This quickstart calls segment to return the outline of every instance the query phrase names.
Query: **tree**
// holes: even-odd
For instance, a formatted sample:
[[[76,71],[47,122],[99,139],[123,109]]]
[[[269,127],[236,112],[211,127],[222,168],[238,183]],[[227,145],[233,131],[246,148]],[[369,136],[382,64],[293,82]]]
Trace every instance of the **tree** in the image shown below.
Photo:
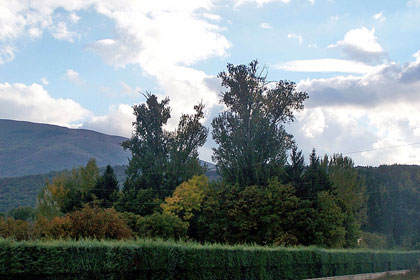
[[[253,185],[266,185],[268,178],[279,175],[279,172],[286,162],[286,152],[292,145],[292,136],[286,133],[283,124],[294,121],[294,111],[303,109],[303,102],[308,96],[306,92],[297,92],[295,83],[288,81],[281,81],[274,83],[270,83],[258,71],[258,61],[253,61],[248,65],[235,66],[231,64],[227,64],[227,72],[220,72],[218,76],[222,81],[222,86],[228,90],[221,93],[221,102],[226,106],[227,110],[221,113],[212,121],[213,137],[219,147],[214,149],[213,159],[217,164],[219,172],[226,181],[232,183],[238,183],[242,187]]]
[[[343,226],[345,215],[337,204],[334,196],[327,192],[323,191],[317,194],[316,203],[317,215],[315,221],[315,234],[314,232],[315,237],[314,244],[333,248],[340,248],[344,246],[346,242],[345,238],[346,232],[345,227]]]
[[[324,191],[331,191],[332,187],[325,169],[321,164],[320,160],[316,153],[315,149],[313,149],[310,158],[309,166],[306,169],[303,177],[303,181],[297,188],[297,194],[300,198],[305,199],[315,200],[319,192]]]
[[[180,218],[184,221],[188,221],[193,218],[195,212],[199,210],[207,189],[208,187],[208,178],[204,175],[199,176],[195,176],[186,182],[184,182],[177,187],[171,197],[167,197],[164,202],[161,206],[165,214],[178,216]]]
[[[37,208],[36,210],[37,216],[42,216],[50,219],[56,216],[62,215],[81,208],[83,203],[88,201],[90,193],[94,187],[99,177],[99,169],[96,163],[95,159],[90,159],[85,167],[81,167],[77,169],[73,169],[71,173],[66,172],[59,174],[53,178],[52,182],[47,182],[43,189],[40,192],[37,199]]]
[[[94,188],[91,190],[91,194],[95,196],[100,201],[100,205],[104,207],[111,207],[113,203],[117,197],[117,192],[119,191],[118,182],[113,170],[111,166],[107,165],[106,169],[103,175],[99,177],[96,183]]]
[[[204,105],[199,104],[194,107],[196,113],[191,115],[183,114],[175,131],[169,132],[162,129],[170,117],[169,97],[159,102],[157,96],[148,93],[145,96],[147,102],[133,107],[136,120],[133,124],[135,128],[131,139],[122,143],[124,149],[130,150],[132,154],[127,171],[128,178],[124,186],[124,192],[128,192],[130,188],[136,190],[151,188],[153,191],[158,192],[158,196],[162,198],[171,194],[168,190],[171,191],[182,182],[190,179],[193,175],[202,174],[204,171],[199,163],[198,156],[198,148],[202,146],[205,142],[207,137],[208,131],[200,122],[204,117]]]
[[[348,157],[344,157],[340,154],[335,154],[327,161],[328,167],[328,177],[334,189],[334,193],[343,200],[351,212],[360,223],[364,223],[366,220],[366,211],[367,207],[366,204],[367,200],[366,195],[366,186],[364,178],[359,175],[355,167],[352,159]]]
[[[334,194],[341,200],[341,207],[346,216],[344,223],[346,230],[346,247],[355,247],[360,236],[360,226],[366,222],[367,216],[367,200],[365,180],[358,173],[351,158],[342,156],[341,154],[335,154],[329,158],[325,158],[322,164],[327,167],[328,176],[334,190]]]
[[[290,164],[289,162],[285,169],[286,173],[286,182],[290,183],[297,189],[301,187],[303,183],[303,177],[305,170],[304,155],[303,157],[302,151],[299,151],[297,146],[298,145],[294,144],[291,151],[290,156]]]
[[[293,187],[289,185],[283,185],[276,179],[271,179],[267,186],[248,186],[241,190],[234,186],[226,185],[224,183],[210,184],[210,188],[205,197],[202,204],[198,219],[198,227],[197,236],[200,241],[231,243],[255,243],[259,244],[296,245],[298,241],[294,234],[295,221],[299,203],[299,199],[295,196]]]

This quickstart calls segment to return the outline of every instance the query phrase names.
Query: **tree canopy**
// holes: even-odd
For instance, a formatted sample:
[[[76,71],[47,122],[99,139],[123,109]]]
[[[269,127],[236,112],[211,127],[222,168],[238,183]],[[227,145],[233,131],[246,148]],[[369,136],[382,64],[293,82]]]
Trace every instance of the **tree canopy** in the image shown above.
[[[159,102],[157,95],[146,93],[146,103],[133,106],[136,121],[133,123],[134,127],[134,131],[131,139],[122,143],[124,149],[130,150],[132,154],[127,171],[127,180],[124,187],[124,192],[129,193],[130,188],[136,191],[131,191],[132,195],[137,196],[137,190],[150,189],[157,193],[158,197],[163,198],[168,195],[181,183],[188,180],[194,175],[198,175],[203,174],[204,170],[199,161],[198,156],[198,148],[205,144],[209,130],[200,123],[204,116],[204,105],[200,103],[194,107],[195,113],[190,115],[186,114],[182,114],[177,128],[173,131],[167,131],[164,128],[170,118],[169,98],[165,98]]]
[[[303,102],[309,95],[305,92],[297,92],[295,83],[288,81],[268,82],[259,70],[257,61],[253,61],[248,65],[227,65],[227,72],[221,72],[218,76],[222,81],[222,86],[227,89],[221,93],[221,103],[226,106],[226,110],[218,115],[212,122],[214,140],[219,145],[214,150],[213,159],[217,164],[220,173],[227,182],[238,183],[241,187],[257,184],[266,184],[268,179],[278,175],[279,170],[286,162],[286,151],[292,147],[292,135],[286,133],[283,124],[294,121],[294,111],[303,109]]]

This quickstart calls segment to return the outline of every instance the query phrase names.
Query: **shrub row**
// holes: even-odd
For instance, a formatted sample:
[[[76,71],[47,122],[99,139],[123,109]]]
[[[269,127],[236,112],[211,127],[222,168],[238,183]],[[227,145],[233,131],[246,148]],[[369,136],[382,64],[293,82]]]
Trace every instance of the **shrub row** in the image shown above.
[[[144,240],[130,241],[83,241],[20,242],[5,240],[0,240],[0,279],[168,279],[300,279],[407,269],[416,267],[420,258],[420,251],[402,252],[388,251],[332,250],[327,250],[315,248],[285,248],[246,246],[201,245],[193,243],[174,243],[159,241]]]

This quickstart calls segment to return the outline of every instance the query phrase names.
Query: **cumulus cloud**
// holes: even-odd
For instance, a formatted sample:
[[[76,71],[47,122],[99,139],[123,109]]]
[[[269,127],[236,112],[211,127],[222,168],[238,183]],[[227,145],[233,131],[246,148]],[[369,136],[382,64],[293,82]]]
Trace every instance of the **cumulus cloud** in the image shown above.
[[[70,13],[69,16],[68,16],[71,22],[76,23],[80,20],[80,17],[75,13]]]
[[[18,83],[12,84],[4,83],[0,85],[0,118],[20,120],[53,124],[70,127],[80,125],[83,121],[91,116],[91,113],[76,102],[70,99],[54,98],[50,96],[43,86],[35,83],[29,86],[24,84]]]
[[[212,7],[209,1],[193,1],[185,0],[170,4],[166,1],[140,2],[127,1],[124,5],[114,2],[98,6],[97,11],[115,21],[116,27],[116,36],[112,38],[105,38],[92,43],[89,48],[103,58],[105,62],[116,67],[124,67],[130,64],[140,65],[146,74],[155,77],[163,94],[170,97],[175,121],[185,110],[192,112],[194,104],[202,100],[209,109],[217,103],[217,92],[212,91],[207,85],[206,80],[212,77],[201,71],[193,68],[194,63],[213,57],[225,56],[230,45],[229,41],[221,34],[223,28],[214,23],[214,16],[211,23],[207,14],[202,11],[211,11]]]
[[[41,80],[42,84],[46,86],[47,85],[49,84],[48,80],[44,77],[42,77]]]
[[[211,0],[184,0],[169,2],[165,0],[145,1],[78,0],[74,1],[37,1],[33,2],[15,1],[7,5],[0,1],[0,7],[2,11],[0,19],[0,42],[13,42],[16,38],[27,35],[33,37],[40,36],[43,30],[49,30],[55,38],[61,40],[74,41],[79,35],[69,29],[67,23],[75,23],[79,20],[78,11],[88,9],[108,18],[115,23],[115,32],[113,37],[103,38],[89,44],[88,48],[95,53],[102,57],[105,62],[116,67],[124,67],[131,64],[140,65],[144,74],[155,77],[160,88],[159,93],[170,97],[174,116],[179,116],[185,108],[193,108],[193,105],[202,100],[209,109],[217,103],[217,93],[208,88],[206,80],[213,78],[202,71],[194,69],[194,64],[212,57],[222,57],[228,55],[227,51],[230,47],[230,43],[223,34],[223,27],[219,25],[221,17],[213,13],[214,5]],[[13,59],[15,53],[11,47],[5,51],[0,52],[0,63],[4,63]],[[58,23],[54,13],[57,9],[63,10],[68,13],[68,22],[64,22],[62,17]],[[78,83],[75,73],[67,72],[67,78],[72,81]],[[271,1],[265,0],[256,0],[261,5]]]
[[[330,48],[340,48],[347,57],[353,60],[360,61],[366,63],[375,64],[379,62],[386,57],[386,55],[381,45],[378,43],[374,28],[370,30],[365,27],[360,27],[362,28],[353,29],[349,31],[345,34],[344,39],[328,46]]]
[[[298,41],[300,45],[303,41],[303,39],[301,35],[298,35],[293,33],[289,33],[287,37],[290,38],[298,40]]]
[[[380,12],[374,15],[373,16],[374,19],[380,21],[380,22],[384,22],[386,19],[382,12]]]
[[[0,46],[0,64],[4,64],[13,60],[15,56],[14,49],[15,48],[9,45]]]
[[[81,85],[83,83],[80,77],[80,74],[72,69],[67,69],[65,76],[65,78],[76,85]]]
[[[89,129],[112,135],[117,135],[121,136],[130,137],[133,130],[132,124],[135,120],[132,107],[126,104],[120,104],[119,106],[115,105],[110,107],[108,114],[103,116],[94,116],[83,124],[82,128]]]
[[[393,63],[359,77],[351,76],[339,76],[323,79],[302,80],[298,85],[298,90],[308,91],[310,97],[306,104],[305,110],[298,115],[297,122],[290,127],[291,132],[295,135],[299,145],[308,153],[312,147],[318,148],[320,154],[337,152],[345,153],[354,158],[357,164],[367,164],[374,165],[387,163],[391,164],[397,162],[411,164],[418,163],[420,158],[420,147],[405,144],[417,142],[420,137],[420,117],[418,110],[420,103],[420,51],[414,55],[416,60],[402,65]],[[361,150],[380,149],[371,151],[352,153]],[[391,149],[382,149],[387,147],[395,147]]]
[[[52,36],[57,39],[60,40],[64,40],[70,42],[74,42],[74,38],[78,37],[78,34],[74,32],[69,31],[65,22],[60,22],[52,28]]]
[[[78,0],[74,1],[0,1],[0,44],[8,45],[13,48],[15,40],[22,36],[28,36],[31,38],[36,38],[41,36],[44,30],[49,30],[55,38],[62,40],[73,41],[77,34],[68,30],[65,22],[54,22],[53,18],[53,14],[56,9],[60,8],[70,13],[75,10],[86,9],[92,5],[95,1],[85,1]],[[15,57],[10,55],[10,50],[7,62],[10,61]],[[0,55],[0,61],[6,61],[1,59],[1,53]]]
[[[273,66],[276,69],[295,72],[330,72],[353,73],[365,73],[372,72],[376,67],[364,64],[364,63],[354,61],[338,59],[312,59],[310,60],[297,60],[291,61],[284,63],[277,64]]]
[[[10,119],[52,124],[74,128],[85,128],[109,134],[130,137],[132,129],[132,123],[135,119],[131,105],[122,104],[111,106],[108,113],[102,116],[96,116],[90,111],[71,99],[53,98],[42,85],[38,84],[27,85],[20,83],[11,84],[7,83],[0,84],[0,119]]]

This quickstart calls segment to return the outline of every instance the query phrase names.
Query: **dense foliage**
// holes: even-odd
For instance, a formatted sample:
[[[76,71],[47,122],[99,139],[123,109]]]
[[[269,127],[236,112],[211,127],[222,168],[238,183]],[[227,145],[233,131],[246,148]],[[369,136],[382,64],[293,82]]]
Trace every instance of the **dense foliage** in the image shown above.
[[[160,241],[143,240],[123,242],[67,241],[41,242],[11,242],[7,240],[0,240],[0,278],[5,279],[213,279],[305,279],[341,275],[377,272],[392,270],[410,269],[417,266],[420,255],[418,251],[409,252],[385,251],[324,250],[313,248],[295,248],[289,249],[278,247],[203,245],[188,243],[167,243]]]
[[[129,165],[127,171],[127,180],[125,184],[125,190],[133,189],[137,190],[151,188],[156,191],[173,190],[177,185],[190,178],[197,173],[203,173],[203,170],[199,163],[198,156],[198,148],[204,144],[207,138],[208,130],[200,122],[204,117],[204,106],[201,104],[194,106],[195,114],[191,115],[183,114],[175,131],[171,132],[164,130],[163,126],[166,125],[170,115],[169,98],[166,98],[159,102],[157,96],[149,93],[146,96],[146,103],[139,105],[133,107],[136,120],[134,123],[134,132],[131,139],[123,143],[123,147],[132,152],[132,157],[129,161]],[[164,192],[159,195],[164,198]]]
[[[367,222],[362,228],[369,232],[374,232],[386,236],[388,247],[399,247],[419,249],[420,245],[420,168],[417,166],[395,165],[389,166],[380,166],[376,168],[368,167],[362,167],[358,168],[358,172],[366,178],[366,190],[368,195]]]
[[[40,191],[45,185],[47,181],[51,182],[54,177],[61,173],[71,173],[71,171],[54,171],[49,173],[16,177],[10,177],[0,178],[0,212],[4,213],[15,208],[22,207],[34,207],[36,203],[36,198]],[[124,182],[126,177],[125,172],[127,166],[120,165],[116,165],[112,167],[115,174],[120,185]],[[106,168],[101,166],[100,173],[104,172]]]
[[[222,85],[227,90],[221,93],[221,103],[225,105],[227,109],[212,120],[212,129],[213,138],[218,145],[214,150],[213,159],[217,164],[218,169],[224,180],[234,184],[238,183],[240,187],[265,184],[271,177],[279,175],[279,171],[284,165],[287,157],[286,153],[292,143],[292,135],[286,133],[283,124],[294,120],[294,111],[303,109],[303,101],[309,96],[304,92],[297,92],[295,83],[287,81],[280,81],[271,86],[259,70],[257,61],[253,61],[248,65],[241,65],[235,66],[231,64],[227,64],[227,72],[221,72],[218,76],[222,81]]]

